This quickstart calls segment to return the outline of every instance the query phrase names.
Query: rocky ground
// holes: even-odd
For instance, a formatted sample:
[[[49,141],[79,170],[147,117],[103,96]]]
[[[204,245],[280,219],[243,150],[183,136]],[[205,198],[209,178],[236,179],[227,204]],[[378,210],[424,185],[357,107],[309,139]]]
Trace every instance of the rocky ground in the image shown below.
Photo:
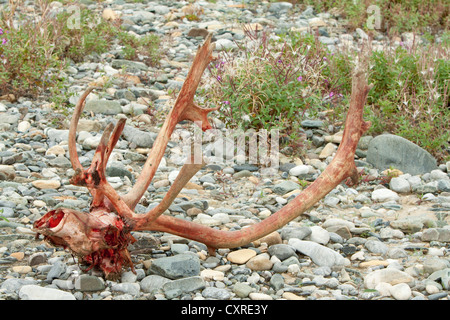
[[[6,219],[0,219],[0,299],[10,300],[47,298],[52,299],[104,300],[173,299],[329,300],[448,300],[450,280],[449,222],[450,200],[450,162],[439,163],[419,147],[393,136],[363,137],[357,151],[357,167],[364,171],[360,185],[351,188],[342,183],[304,215],[268,236],[242,248],[217,250],[217,256],[209,256],[205,245],[169,234],[142,232],[134,232],[137,242],[130,247],[136,270],[135,274],[127,269],[117,281],[104,280],[98,270],[83,272],[70,252],[50,246],[36,238],[31,225],[49,210],[61,206],[84,210],[89,207],[90,196],[86,189],[70,185],[68,181],[73,173],[68,156],[67,140],[68,132],[64,119],[56,116],[47,102],[21,99],[13,103],[3,101],[0,106],[0,215]],[[89,164],[102,130],[112,119],[125,115],[129,118],[126,129],[111,158],[107,171],[110,183],[120,192],[126,192],[139,173],[158,130],[151,117],[143,112],[148,98],[163,115],[173,103],[172,90],[180,87],[186,76],[192,56],[203,39],[200,31],[196,36],[190,33],[205,28],[216,33],[217,51],[232,47],[243,38],[242,28],[235,21],[250,23],[257,27],[273,27],[274,32],[294,28],[299,29],[320,28],[321,41],[331,47],[358,43],[365,34],[361,31],[349,34],[340,25],[340,20],[331,14],[316,14],[310,9],[298,12],[286,3],[262,3],[242,8],[242,1],[197,2],[204,10],[199,22],[181,19],[184,3],[176,1],[155,1],[143,4],[115,0],[102,2],[105,6],[87,5],[105,15],[120,15],[129,30],[141,35],[152,30],[162,37],[165,57],[159,70],[108,53],[86,62],[70,66],[66,71],[72,90],[79,95],[89,83],[118,73],[124,63],[130,76],[147,74],[154,78],[150,84],[126,83],[91,95],[87,107],[93,113],[81,120],[78,141],[81,164]],[[280,154],[280,169],[268,173],[259,165],[224,163],[222,158],[227,151],[215,155],[219,162],[209,164],[193,178],[166,213],[221,229],[237,230],[266,218],[282,207],[320,174],[332,158],[340,139],[339,130],[324,127],[323,122],[312,119],[301,123],[312,146],[303,159]],[[145,212],[159,201],[170,186],[182,165],[182,147],[174,140],[169,145],[154,180],[137,208],[137,212]],[[385,172],[382,166],[387,163],[402,171]],[[189,125],[180,125],[178,135],[189,132]],[[381,45],[388,40],[381,34],[375,42]],[[204,141],[204,149],[213,147],[215,142]]]

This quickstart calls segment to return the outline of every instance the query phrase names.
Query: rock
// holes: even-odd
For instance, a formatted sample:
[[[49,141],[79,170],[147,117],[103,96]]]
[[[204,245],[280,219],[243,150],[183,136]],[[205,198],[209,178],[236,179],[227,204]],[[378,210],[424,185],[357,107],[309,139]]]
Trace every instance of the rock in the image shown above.
[[[436,256],[432,256],[425,259],[422,264],[423,264],[423,269],[424,273],[432,274],[433,273],[437,271],[445,269],[450,267],[450,263],[446,260],[440,258]]]
[[[89,100],[88,102],[87,100],[84,111],[91,111],[95,113],[98,113],[108,115],[114,115],[118,114],[122,112],[122,109],[119,102],[111,100]]]
[[[37,280],[32,279],[10,278],[8,279],[7,279],[1,283],[0,288],[4,291],[8,293],[18,293],[21,288],[26,285],[35,285],[37,284]]]
[[[385,269],[376,270],[368,274],[364,278],[364,284],[367,289],[374,289],[379,283],[384,282],[388,283],[394,286],[395,285],[401,283],[412,283],[415,279],[405,272],[398,270],[394,268],[387,268]]]
[[[22,133],[27,131],[29,130],[31,126],[30,122],[26,121],[22,121],[18,123],[17,130],[18,132],[22,132]]]
[[[404,283],[398,283],[400,284],[393,285],[389,290],[390,294],[397,300],[408,300],[410,299],[412,294],[411,289],[408,284]]]
[[[330,142],[323,148],[319,155],[319,159],[325,159],[330,156],[337,150],[337,146],[334,144]]]
[[[55,145],[47,150],[45,154],[48,155],[54,155],[58,156],[61,155],[65,155],[66,151],[65,150],[62,146],[58,145]]]
[[[226,259],[232,263],[240,264],[244,264],[252,258],[256,256],[257,254],[255,250],[247,249],[242,249],[234,251],[233,251],[227,254]]]
[[[450,242],[450,229],[442,228],[428,228],[422,232],[421,240],[424,241],[430,242],[431,241]]]
[[[310,166],[306,165],[300,165],[294,167],[289,170],[289,174],[295,176],[299,176],[308,174],[310,170]]]
[[[440,280],[440,281],[442,285],[445,290],[449,290],[450,286],[450,268],[446,268],[434,272],[428,276],[428,280],[436,281]]]
[[[309,238],[309,240],[320,244],[325,245],[329,242],[330,238],[329,232],[321,227],[319,226],[312,226],[311,228],[310,226],[311,233],[308,238]]]
[[[39,189],[58,189],[61,185],[60,181],[58,180],[35,180],[31,182],[33,186]]]
[[[281,232],[281,236],[283,240],[288,240],[292,238],[295,238],[301,240],[307,237],[311,234],[312,230],[308,227],[296,227],[286,226],[282,228]]]
[[[75,296],[69,292],[63,291],[58,289],[43,287],[36,285],[25,285],[20,288],[19,295],[20,299],[25,300],[76,300]]]
[[[249,294],[249,298],[252,300],[273,300],[273,299],[270,295],[262,293],[256,292],[252,292]]]
[[[271,286],[272,287],[277,291],[281,289],[285,286],[284,279],[282,275],[278,273],[275,273],[271,278],[269,282]]]
[[[273,191],[278,194],[281,195],[283,195],[294,190],[300,189],[300,188],[299,184],[289,180],[287,180],[275,185],[273,188]]]
[[[301,122],[301,126],[307,128],[320,128],[325,124],[322,121],[318,120],[304,120]]]
[[[252,287],[245,283],[238,282],[236,283],[235,283],[233,287],[233,291],[238,297],[243,298],[247,298],[252,291],[254,290]]]
[[[200,276],[200,277],[206,281],[223,281],[225,276],[224,272],[216,270],[206,269],[205,269],[201,271]]]
[[[119,17],[116,12],[109,8],[107,8],[103,10],[102,14],[102,18],[108,21],[112,21],[118,19]]]
[[[143,278],[140,282],[140,286],[142,291],[148,293],[154,294],[163,287],[166,283],[171,282],[173,281],[169,279],[158,275],[150,275]]]
[[[149,272],[154,273],[159,275],[173,280],[185,277],[199,276],[200,272],[200,263],[198,257],[194,255],[190,254],[179,254],[174,256],[170,257],[155,259],[149,268]]]
[[[269,246],[282,243],[282,239],[280,235],[277,231],[275,231],[253,242],[253,244],[257,247],[261,245],[262,243],[266,243],[268,247]]]
[[[327,247],[321,245],[314,242],[295,239],[296,238],[291,238],[288,243],[290,245],[295,249],[301,253],[305,255],[309,256],[314,263],[319,266],[326,266],[330,267],[339,266],[344,266],[349,264],[348,259],[343,258],[340,254],[333,250]]]
[[[111,290],[114,291],[121,292],[125,294],[129,294],[133,296],[139,296],[140,294],[140,285],[137,283],[119,283],[112,285]]]
[[[293,4],[289,2],[278,2],[274,3],[271,3],[269,7],[269,12],[276,14],[285,13],[287,13],[293,6]]]
[[[15,179],[16,175],[14,167],[11,165],[1,165],[0,163],[0,180],[7,180],[11,181]]]
[[[397,168],[403,172],[413,175],[418,175],[427,173],[437,169],[437,163],[435,158],[426,151],[415,144],[401,137],[389,134],[385,134],[376,137],[371,140],[369,144],[366,161],[371,164],[376,168],[380,170],[385,170],[391,167]]]
[[[164,292],[175,290],[180,290],[182,293],[196,291],[194,290],[199,290],[205,288],[206,284],[204,280],[202,278],[198,276],[193,276],[195,277],[188,277],[167,282],[163,284],[162,288]]]
[[[207,299],[227,300],[230,299],[231,295],[231,294],[227,289],[212,287],[206,287],[202,292],[202,296]]]
[[[364,245],[369,251],[376,254],[385,255],[389,249],[387,245],[380,241],[376,240],[367,240]]]
[[[218,39],[215,43],[215,49],[221,51],[225,51],[230,50],[238,48],[237,47],[236,43],[228,39]]]
[[[371,197],[373,201],[381,202],[392,201],[396,201],[400,198],[397,193],[391,190],[384,188],[379,188],[381,189],[374,190],[372,193]]]
[[[272,256],[276,256],[279,260],[284,260],[296,254],[294,249],[290,246],[285,244],[275,244],[268,247],[268,253]]]
[[[390,189],[396,192],[403,193],[407,193],[411,191],[411,186],[409,182],[405,179],[401,177],[396,177],[392,178],[389,184]]]
[[[189,30],[187,34],[188,37],[199,37],[206,38],[210,32],[206,29],[202,28],[193,28]]]
[[[257,271],[269,270],[273,267],[273,263],[270,259],[270,256],[266,253],[262,253],[248,260],[248,261],[245,266],[252,270]]]
[[[84,292],[88,292],[101,291],[105,289],[105,285],[104,280],[100,278],[95,276],[84,274],[77,277],[74,284],[75,285],[75,289]]]

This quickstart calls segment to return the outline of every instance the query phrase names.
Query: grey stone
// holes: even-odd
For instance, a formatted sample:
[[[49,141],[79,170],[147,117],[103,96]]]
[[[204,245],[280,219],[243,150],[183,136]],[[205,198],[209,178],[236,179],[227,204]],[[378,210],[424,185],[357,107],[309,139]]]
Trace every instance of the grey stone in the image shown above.
[[[275,2],[277,3],[272,3],[269,8],[269,12],[277,14],[280,13],[287,13],[293,6],[293,4],[288,2]]]
[[[8,293],[18,293],[22,286],[27,285],[32,285],[37,284],[36,280],[29,279],[11,278],[10,279],[6,279],[0,286],[0,288]]]
[[[276,256],[278,259],[283,260],[295,255],[295,251],[291,246],[284,244],[273,244],[275,245],[271,245],[268,249],[268,253],[272,256]]]
[[[247,298],[250,293],[254,290],[252,287],[247,284],[239,282],[236,282],[233,287],[233,291],[238,297],[243,298]]]
[[[409,182],[405,179],[401,177],[396,177],[392,178],[389,184],[390,189],[396,192],[402,193],[406,193],[411,191],[411,186]]]
[[[415,175],[427,173],[437,169],[437,163],[435,158],[425,150],[413,143],[401,137],[389,134],[386,134],[375,137],[370,141],[366,160],[376,168],[380,170],[385,170],[391,167],[398,169],[405,173]]]
[[[139,296],[140,294],[140,285],[137,283],[119,283],[112,286],[111,289],[113,291],[121,292],[125,294],[129,294],[133,296]]]
[[[155,133],[142,131],[136,128],[126,125],[124,129],[122,134],[125,139],[131,143],[135,144],[137,148],[138,147],[147,148],[151,148],[153,145],[154,140],[156,139],[156,135]]]
[[[278,273],[275,273],[271,278],[269,282],[272,287],[277,291],[281,289],[285,286],[284,281],[284,279],[282,275]]]
[[[323,126],[325,124],[322,121],[318,120],[304,120],[301,122],[301,126],[303,127],[310,128],[319,128]]]
[[[91,111],[95,113],[99,113],[109,115],[115,115],[122,112],[122,107],[121,107],[119,102],[112,100],[89,100],[88,102],[87,100],[85,107],[85,111]]]
[[[367,240],[364,245],[369,251],[376,254],[380,254],[382,255],[386,254],[388,250],[388,246],[382,242],[377,240]]]
[[[191,254],[179,254],[171,257],[161,258],[154,260],[149,269],[150,273],[158,274],[164,277],[171,279],[177,279],[181,278],[186,277],[198,276],[200,272],[200,265],[199,258]]]
[[[440,281],[442,285],[445,290],[449,290],[450,286],[450,268],[444,268],[446,269],[439,270],[432,273],[427,279],[435,281],[440,280]]]
[[[305,238],[311,234],[312,232],[310,228],[308,227],[298,227],[287,226],[283,227],[280,234],[283,240],[288,240],[292,238],[295,238],[301,240]]]
[[[283,195],[289,192],[300,188],[299,184],[289,180],[287,180],[275,185],[273,188],[273,191],[278,194],[281,195]]]
[[[166,283],[171,282],[173,281],[169,279],[158,275],[150,275],[143,278],[140,282],[140,286],[142,291],[148,293],[154,294],[163,287]]]
[[[437,187],[439,191],[446,192],[450,192],[450,180],[446,179],[442,179],[438,181],[438,183]]]
[[[330,267],[339,266],[345,266],[350,264],[350,262],[335,251],[329,248],[316,243],[315,242],[299,240],[294,238],[291,238],[288,243],[298,251],[303,254],[309,256],[314,263],[319,266],[326,266]]]
[[[226,289],[214,287],[206,287],[202,292],[202,296],[207,299],[227,300],[231,297],[231,293]]]
[[[203,289],[206,285],[205,281],[199,276],[195,276],[191,277],[188,277],[171,281],[169,282],[164,283],[162,286],[163,291],[165,292],[173,290],[180,290],[184,293],[190,292]]]
[[[84,292],[101,291],[105,289],[105,285],[104,281],[100,278],[95,276],[84,274],[82,275],[81,275],[75,279],[75,289]]]
[[[146,71],[148,70],[148,66],[141,62],[126,60],[118,59],[116,59],[112,61],[112,67],[115,68],[126,68],[127,71],[132,73],[138,71]]]
[[[58,278],[66,271],[66,264],[63,262],[59,260],[52,265],[52,266],[47,275],[47,281],[51,282],[53,279]]]

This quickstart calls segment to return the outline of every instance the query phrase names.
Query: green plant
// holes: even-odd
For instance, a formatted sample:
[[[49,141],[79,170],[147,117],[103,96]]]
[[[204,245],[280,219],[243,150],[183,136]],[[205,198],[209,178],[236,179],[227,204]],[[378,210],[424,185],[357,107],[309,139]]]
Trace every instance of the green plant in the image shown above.
[[[219,112],[219,117],[228,127],[244,129],[265,130],[279,129],[281,135],[292,141],[297,140],[301,134],[298,129],[302,120],[308,117],[315,117],[319,112],[328,108],[341,101],[342,97],[337,81],[326,76],[332,73],[324,71],[329,68],[328,61],[329,57],[327,52],[314,36],[308,35],[302,36],[297,33],[292,33],[279,40],[270,40],[266,34],[260,35],[247,31],[249,43],[240,47],[241,51],[234,56],[224,53],[216,63],[209,68],[211,77],[214,83],[204,95],[205,99],[216,105],[221,105]]]
[[[159,47],[160,41],[159,37],[153,34],[148,34],[142,37],[138,37],[134,35],[124,31],[118,31],[117,36],[119,43],[123,45],[123,51],[125,59],[134,60],[140,55],[142,56],[146,56],[145,62],[149,65],[155,66],[159,64],[160,54]]]
[[[58,71],[64,69],[64,62],[59,59],[58,53],[50,36],[45,31],[55,20],[48,15],[48,8],[45,2],[39,1],[42,13],[39,20],[35,21],[21,14],[21,23],[17,25],[13,24],[13,19],[16,14],[17,3],[10,2],[9,10],[2,11],[0,17],[0,31],[1,35],[0,54],[1,59],[0,68],[0,95],[7,94],[35,96],[43,89],[61,81],[58,76]]]

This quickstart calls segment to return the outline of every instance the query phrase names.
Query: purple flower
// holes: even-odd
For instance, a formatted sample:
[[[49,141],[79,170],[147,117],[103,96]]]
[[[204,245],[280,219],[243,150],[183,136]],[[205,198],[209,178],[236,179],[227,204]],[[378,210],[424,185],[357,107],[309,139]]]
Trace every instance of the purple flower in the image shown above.
[[[0,35],[2,35],[4,33],[2,28],[0,28]]]
[[[326,61],[328,59],[326,57],[322,57],[324,58],[322,59]]]
[[[2,45],[6,44],[7,40],[8,39],[3,38],[2,41]]]
[[[226,105],[229,105],[231,103],[228,101],[223,101],[222,103]]]
[[[282,63],[282,60],[280,59],[276,62],[281,63]]]
[[[297,79],[297,81],[301,82],[303,80],[302,76],[299,76]]]
[[[329,95],[330,98],[334,96],[334,92],[330,92]]]
[[[217,76],[217,80],[220,81],[222,80],[221,76]]]

